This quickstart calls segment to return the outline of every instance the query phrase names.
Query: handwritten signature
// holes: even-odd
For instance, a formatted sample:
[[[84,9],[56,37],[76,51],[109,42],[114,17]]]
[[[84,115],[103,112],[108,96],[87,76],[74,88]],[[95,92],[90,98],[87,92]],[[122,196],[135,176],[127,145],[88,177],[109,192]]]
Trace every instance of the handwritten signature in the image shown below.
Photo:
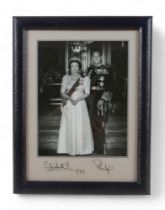
[[[101,171],[106,171],[109,175],[110,173],[114,168],[113,166],[105,163],[101,160],[99,159],[95,159],[94,158],[93,163],[97,168],[97,169]]]
[[[81,175],[85,174],[85,170],[83,169],[77,168],[73,169],[75,168],[71,168],[70,163],[69,161],[63,162],[55,162],[49,161],[45,161],[43,162],[44,168],[45,170],[50,171],[70,171],[76,173],[78,175],[82,174]]]

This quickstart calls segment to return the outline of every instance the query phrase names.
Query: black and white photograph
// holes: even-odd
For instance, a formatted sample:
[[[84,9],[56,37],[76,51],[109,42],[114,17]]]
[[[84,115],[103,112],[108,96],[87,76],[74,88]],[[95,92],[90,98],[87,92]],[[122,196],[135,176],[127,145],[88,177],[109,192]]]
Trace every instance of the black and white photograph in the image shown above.
[[[127,121],[128,109],[127,105],[128,77],[128,48],[129,42],[124,40],[118,41],[99,41],[68,40],[64,41],[38,41],[38,156],[70,156],[74,157],[81,156],[95,156],[99,155],[104,156],[127,157],[127,146],[128,142],[127,135]]]
[[[152,17],[128,17],[124,19],[120,17],[76,17],[72,18],[60,17],[24,17],[14,17],[14,76],[15,92],[14,90],[15,126],[14,150],[15,158],[15,193],[31,193],[53,193],[90,193],[99,194],[103,193],[120,194],[149,194],[149,171],[150,125],[150,96],[151,50],[151,35]]]

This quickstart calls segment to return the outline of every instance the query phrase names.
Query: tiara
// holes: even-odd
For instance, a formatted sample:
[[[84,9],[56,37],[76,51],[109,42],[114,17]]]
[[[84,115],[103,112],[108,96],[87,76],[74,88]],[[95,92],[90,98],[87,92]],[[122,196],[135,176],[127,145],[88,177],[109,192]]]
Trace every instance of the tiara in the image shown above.
[[[77,61],[81,63],[81,60],[77,57],[73,57],[69,59],[69,63],[72,61]]]

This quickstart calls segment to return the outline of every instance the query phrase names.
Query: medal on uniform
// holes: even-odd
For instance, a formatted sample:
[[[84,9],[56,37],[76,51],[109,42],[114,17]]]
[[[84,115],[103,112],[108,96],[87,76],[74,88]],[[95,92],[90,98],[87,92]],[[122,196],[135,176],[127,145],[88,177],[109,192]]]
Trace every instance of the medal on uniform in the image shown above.
[[[98,84],[102,87],[105,85],[103,84],[105,83],[101,82]]]

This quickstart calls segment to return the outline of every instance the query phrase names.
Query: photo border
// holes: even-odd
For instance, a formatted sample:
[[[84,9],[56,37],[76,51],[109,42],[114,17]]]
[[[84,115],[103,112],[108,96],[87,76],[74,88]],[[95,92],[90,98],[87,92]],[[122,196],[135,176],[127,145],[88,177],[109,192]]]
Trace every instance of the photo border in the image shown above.
[[[152,16],[130,17],[101,17],[96,16],[90,17],[82,17],[78,16],[72,17],[28,17],[13,17],[13,131],[14,179],[14,186],[13,192],[21,194],[25,193],[42,194],[52,193],[61,194],[142,194],[150,194],[150,152],[151,106],[151,73],[152,43]],[[138,157],[138,178],[137,182],[93,182],[51,181],[27,181],[26,178],[26,103],[26,60],[25,62],[26,37],[24,32],[27,30],[41,30],[46,30],[123,30],[139,30],[140,38],[139,50],[140,48],[138,75]]]

